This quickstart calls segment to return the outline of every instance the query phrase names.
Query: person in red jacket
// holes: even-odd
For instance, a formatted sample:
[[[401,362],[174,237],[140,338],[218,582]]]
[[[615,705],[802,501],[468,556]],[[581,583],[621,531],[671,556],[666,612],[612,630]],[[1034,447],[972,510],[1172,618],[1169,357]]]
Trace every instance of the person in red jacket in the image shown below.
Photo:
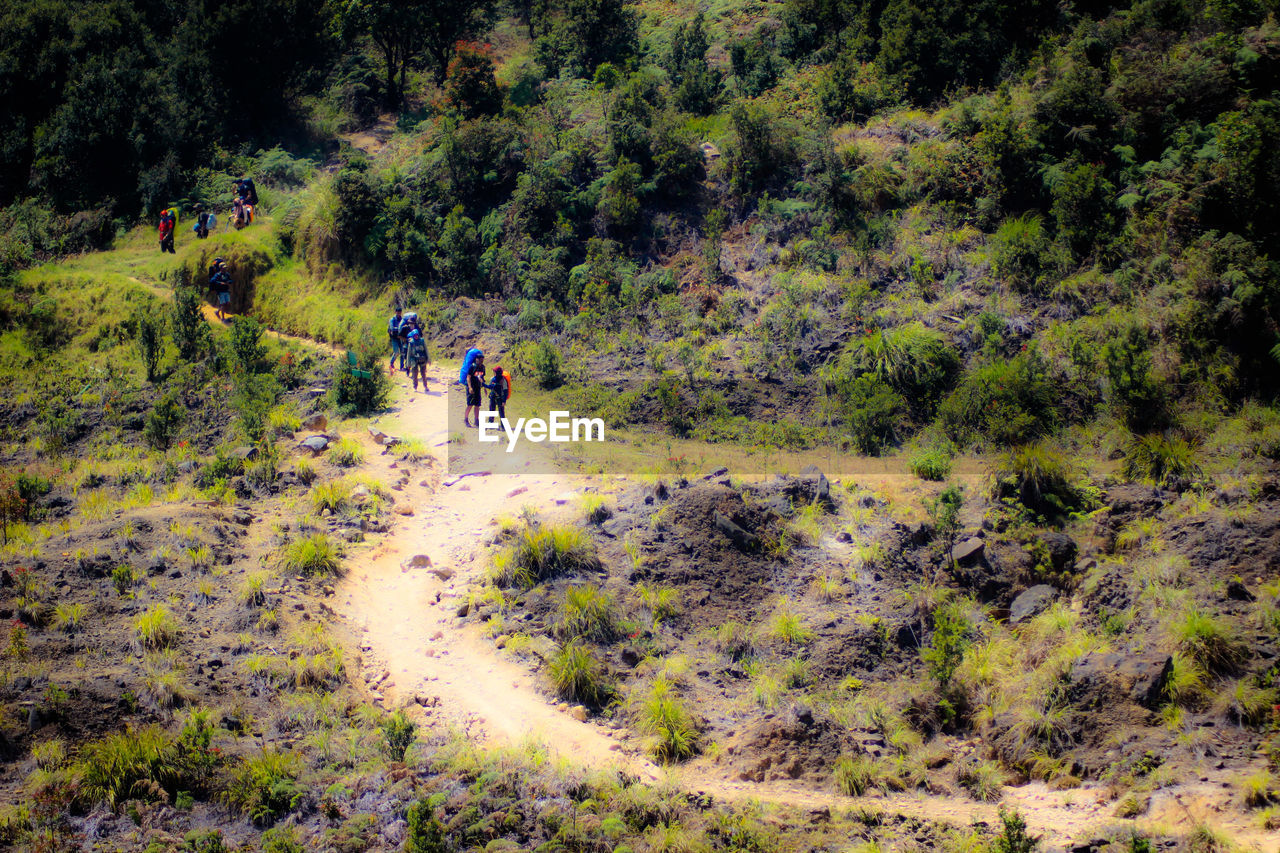
[[[161,252],[176,253],[174,244],[177,218],[175,212],[170,208],[161,212],[158,231]]]

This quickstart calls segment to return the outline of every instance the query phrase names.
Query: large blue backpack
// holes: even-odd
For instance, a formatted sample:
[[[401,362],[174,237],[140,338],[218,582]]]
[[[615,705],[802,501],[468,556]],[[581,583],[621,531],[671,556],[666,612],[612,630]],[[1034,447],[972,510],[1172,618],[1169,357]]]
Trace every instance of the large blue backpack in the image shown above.
[[[459,383],[465,385],[467,381],[467,377],[471,371],[476,359],[483,357],[483,351],[477,348],[473,348],[468,350],[465,356],[459,376]]]

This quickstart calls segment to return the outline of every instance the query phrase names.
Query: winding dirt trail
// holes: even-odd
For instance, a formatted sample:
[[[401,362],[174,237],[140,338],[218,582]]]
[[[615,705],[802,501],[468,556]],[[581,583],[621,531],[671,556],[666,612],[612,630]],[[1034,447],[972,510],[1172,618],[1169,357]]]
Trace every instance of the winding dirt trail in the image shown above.
[[[568,495],[591,485],[588,477],[574,474],[481,473],[458,479],[445,472],[448,431],[447,372],[435,367],[431,394],[412,393],[398,376],[396,409],[378,425],[391,434],[422,439],[433,449],[434,462],[417,465],[396,502],[413,508],[337,589],[335,608],[358,635],[366,681],[373,697],[389,708],[402,707],[420,719],[456,726],[478,743],[504,746],[536,739],[560,756],[587,766],[614,766],[645,779],[671,778],[678,786],[729,801],[757,801],[818,813],[861,808],[965,826],[975,822],[998,823],[998,807],[960,797],[915,793],[851,798],[794,785],[731,781],[704,764],[667,771],[652,764],[627,732],[582,719],[548,693],[540,680],[525,667],[500,655],[479,624],[457,616],[471,589],[483,578],[487,562],[483,547],[495,531],[493,519],[502,514],[518,515],[525,505],[553,514],[574,509]],[[1137,821],[1115,819],[1113,799],[1097,786],[1058,792],[1041,783],[1005,788],[1003,804],[1020,809],[1033,831],[1044,836],[1050,850],[1105,836],[1116,826],[1148,830],[1192,827],[1203,822],[1258,851],[1280,851],[1278,839],[1258,831],[1232,804],[1221,773],[1155,793],[1149,813]],[[403,469],[365,436],[374,474],[394,481]],[[415,554],[429,557],[430,567],[408,567]]]
[[[410,466],[383,452],[364,431],[354,435],[366,445],[369,472],[389,484],[398,480],[397,507],[413,509],[350,572],[336,590],[334,609],[356,635],[369,696],[387,708],[403,707],[419,720],[456,727],[477,743],[496,746],[536,741],[577,764],[593,767],[616,767],[645,780],[669,779],[681,788],[730,802],[756,802],[819,814],[865,809],[964,827],[978,822],[998,826],[998,806],[959,797],[914,792],[853,798],[792,784],[743,782],[726,778],[706,762],[668,770],[655,766],[628,732],[581,719],[547,693],[540,679],[520,664],[499,655],[481,627],[457,613],[485,572],[484,543],[494,535],[496,515],[518,515],[525,505],[550,515],[574,511],[571,495],[591,485],[590,477],[569,473],[541,474],[496,470],[456,477],[446,472],[449,431],[447,384],[457,373],[433,365],[431,393],[412,393],[402,375],[396,377],[393,411],[373,423],[390,434],[421,439],[432,449],[432,458]],[[1059,791],[1040,783],[1004,788],[1002,804],[1022,811],[1031,831],[1044,837],[1046,850],[1069,850],[1075,844],[1126,832],[1185,832],[1207,825],[1249,851],[1280,853],[1280,835],[1259,830],[1255,817],[1235,806],[1230,771],[1208,770],[1176,786],[1154,792],[1148,812],[1137,820],[1117,820],[1114,800],[1098,786]],[[269,331],[270,335],[334,355],[340,351],[320,342]],[[128,277],[166,299],[172,292],[155,281]],[[416,555],[426,555],[431,566],[411,567],[406,564]],[[218,324],[213,307],[204,305],[205,317]],[[467,447],[454,453],[466,463]]]

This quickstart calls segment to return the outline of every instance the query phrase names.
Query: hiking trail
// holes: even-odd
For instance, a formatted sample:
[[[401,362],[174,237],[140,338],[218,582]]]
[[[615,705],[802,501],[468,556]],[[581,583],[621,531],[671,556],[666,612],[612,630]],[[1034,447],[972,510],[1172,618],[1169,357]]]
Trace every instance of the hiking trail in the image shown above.
[[[735,781],[702,767],[659,768],[645,756],[640,737],[593,721],[551,696],[542,677],[501,654],[478,623],[458,617],[470,591],[483,580],[487,564],[486,545],[496,532],[494,517],[529,506],[552,517],[573,510],[572,496],[594,481],[584,475],[481,472],[460,479],[445,472],[449,437],[447,385],[457,374],[433,364],[430,394],[412,393],[402,373],[394,377],[396,402],[393,411],[373,424],[388,434],[425,440],[435,459],[413,466],[411,478],[396,495],[397,507],[411,509],[374,548],[357,560],[335,593],[334,607],[353,630],[360,647],[364,681],[372,698],[388,709],[401,707],[420,720],[457,727],[476,743],[499,746],[540,740],[554,753],[587,767],[616,767],[650,782],[668,778],[682,788],[729,801],[757,801],[819,813],[860,808],[964,826],[977,822],[998,826],[998,806],[960,796],[901,793],[854,798],[796,785]],[[1222,778],[1211,777],[1155,792],[1149,812],[1136,821],[1115,819],[1113,798],[1100,785],[1057,791],[1042,783],[1005,788],[1002,803],[1022,811],[1031,830],[1046,837],[1050,846],[1100,837],[1108,827],[1191,827],[1205,822],[1268,853],[1278,850],[1273,839],[1257,830],[1232,806]],[[366,467],[389,481],[403,477],[404,464],[362,435],[368,446]],[[431,565],[413,568],[408,561],[425,554]],[[454,453],[466,457],[465,443]]]

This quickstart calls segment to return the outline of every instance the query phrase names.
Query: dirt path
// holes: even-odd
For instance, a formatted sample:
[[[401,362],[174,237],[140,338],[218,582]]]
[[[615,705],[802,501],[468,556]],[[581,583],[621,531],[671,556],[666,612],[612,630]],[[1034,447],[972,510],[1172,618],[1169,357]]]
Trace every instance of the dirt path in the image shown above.
[[[560,756],[588,766],[614,765],[652,781],[668,774],[645,758],[639,742],[624,731],[581,719],[547,693],[542,681],[525,667],[500,655],[479,624],[457,616],[471,589],[482,580],[487,565],[483,545],[493,535],[495,515],[517,515],[526,504],[544,512],[571,512],[569,494],[590,485],[581,475],[487,474],[455,479],[444,474],[448,432],[445,373],[436,368],[432,394],[413,394],[397,380],[397,409],[385,419],[389,433],[426,440],[436,455],[434,463],[417,465],[397,501],[414,510],[351,572],[337,591],[335,607],[360,637],[364,676],[373,697],[389,709],[402,706],[421,719],[458,727],[479,743],[499,745],[538,739]],[[1097,786],[1059,792],[1039,783],[1005,789],[1003,803],[1022,812],[1033,831],[1046,837],[1048,849],[1103,836],[1109,827],[1188,829],[1203,822],[1256,849],[1273,853],[1280,848],[1233,807],[1219,777],[1156,792],[1149,813],[1137,822],[1114,819],[1115,801]],[[913,793],[853,798],[794,785],[734,781],[717,776],[714,769],[687,766],[670,772],[677,785],[727,801],[760,801],[815,812],[863,808],[963,826],[978,822],[998,825],[998,807],[961,797]],[[394,480],[403,468],[390,455],[378,455],[370,441],[370,466],[376,475]],[[430,568],[406,567],[415,554],[430,558]]]

